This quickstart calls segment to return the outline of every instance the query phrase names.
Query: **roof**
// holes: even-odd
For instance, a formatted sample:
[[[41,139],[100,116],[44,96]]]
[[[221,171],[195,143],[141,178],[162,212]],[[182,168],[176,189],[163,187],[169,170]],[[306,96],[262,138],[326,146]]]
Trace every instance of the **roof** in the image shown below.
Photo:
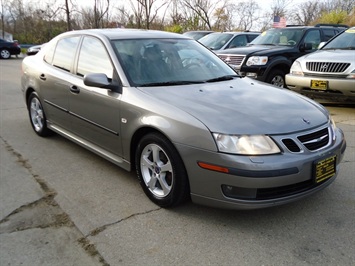
[[[95,35],[108,38],[112,40],[117,39],[137,39],[148,38],[146,39],[155,38],[178,38],[183,39],[188,38],[180,34],[168,32],[152,30],[136,29],[128,29],[112,28],[107,29],[92,29],[73,31],[65,33],[63,35],[71,35],[82,34]]]

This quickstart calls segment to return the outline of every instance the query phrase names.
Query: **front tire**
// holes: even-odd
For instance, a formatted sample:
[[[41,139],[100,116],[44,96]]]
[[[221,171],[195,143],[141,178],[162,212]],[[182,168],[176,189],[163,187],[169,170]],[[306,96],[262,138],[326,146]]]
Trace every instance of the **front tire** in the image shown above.
[[[268,80],[267,78],[266,82],[271,84],[277,87],[284,88],[286,88],[285,79],[285,73],[281,70],[275,69],[277,70],[272,70],[269,75]]]
[[[144,192],[150,199],[152,201],[159,206],[166,208],[178,205],[187,199],[189,194],[189,190],[187,174],[183,162],[174,146],[172,144],[166,137],[158,133],[150,133],[142,138],[137,146],[135,160],[137,175]]]
[[[32,92],[29,97],[28,102],[28,109],[30,120],[32,127],[36,133],[40,136],[44,137],[52,134],[52,131],[47,128],[46,116],[41,103],[38,95],[36,92]]]

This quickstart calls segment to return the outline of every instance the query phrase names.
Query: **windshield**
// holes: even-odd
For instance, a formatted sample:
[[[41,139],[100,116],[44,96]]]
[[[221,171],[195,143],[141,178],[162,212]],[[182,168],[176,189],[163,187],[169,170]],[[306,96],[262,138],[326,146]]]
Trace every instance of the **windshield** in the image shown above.
[[[200,43],[213,50],[218,50],[222,48],[233,36],[233,34],[225,33],[214,33],[207,35],[199,40]]]
[[[351,28],[340,34],[324,46],[323,46],[322,50],[333,49],[351,49],[351,50],[355,49],[355,28]]]
[[[303,34],[303,30],[301,29],[289,28],[275,28],[264,32],[255,39],[249,44],[254,45],[281,45],[296,46],[297,44],[300,40]]]
[[[116,50],[121,64],[132,85],[137,86],[158,86],[188,84],[200,83],[212,81],[218,81],[223,77],[230,77],[237,74],[231,68],[212,52],[194,40],[182,39],[137,39],[133,40],[117,40],[113,41],[113,45]]]

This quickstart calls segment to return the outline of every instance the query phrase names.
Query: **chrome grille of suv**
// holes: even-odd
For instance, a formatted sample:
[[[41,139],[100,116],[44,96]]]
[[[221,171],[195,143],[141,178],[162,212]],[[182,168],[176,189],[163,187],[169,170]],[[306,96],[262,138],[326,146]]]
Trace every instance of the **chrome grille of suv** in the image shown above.
[[[317,150],[324,147],[328,145],[330,139],[328,127],[323,129],[309,134],[308,134],[296,137],[308,150],[313,151]]]
[[[246,56],[240,55],[232,55],[222,54],[217,55],[224,61],[229,64],[237,66],[240,66],[242,63],[245,57]]]
[[[307,62],[306,65],[307,70],[317,72],[336,73],[341,73],[345,71],[350,65],[350,63],[329,62]]]

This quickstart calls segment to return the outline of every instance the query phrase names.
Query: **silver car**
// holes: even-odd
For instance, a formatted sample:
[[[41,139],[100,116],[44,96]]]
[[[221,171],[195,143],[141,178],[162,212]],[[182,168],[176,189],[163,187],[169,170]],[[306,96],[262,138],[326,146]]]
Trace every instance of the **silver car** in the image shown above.
[[[290,74],[286,75],[286,83],[288,88],[295,91],[312,98],[336,102],[348,102],[355,103],[355,27],[344,31],[332,39],[317,51],[299,58],[294,62],[290,70]]]
[[[223,50],[239,47],[245,46],[252,41],[261,34],[259,33],[261,32],[252,32],[246,31],[244,32],[215,32],[207,35],[199,39],[198,41],[215,52],[216,53]]]
[[[58,36],[47,44],[39,53],[23,60],[22,87],[32,127],[39,136],[47,136],[55,132],[94,152],[129,171],[135,170],[144,192],[156,204],[163,207],[175,206],[190,198],[196,203],[223,208],[248,209],[268,207],[295,201],[325,188],[336,178],[347,145],[342,131],[336,127],[325,108],[313,101],[293,92],[264,84],[248,78],[241,78],[225,63],[212,52],[196,41],[179,34],[155,31],[116,29],[73,31]]]

